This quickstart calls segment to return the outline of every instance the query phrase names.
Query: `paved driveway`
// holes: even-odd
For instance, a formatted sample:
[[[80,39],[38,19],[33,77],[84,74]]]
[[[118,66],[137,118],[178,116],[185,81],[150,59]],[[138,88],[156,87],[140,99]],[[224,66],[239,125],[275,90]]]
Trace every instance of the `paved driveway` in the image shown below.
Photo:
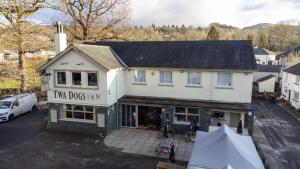
[[[288,169],[300,169],[300,122],[298,121],[292,116],[285,111],[281,107],[274,103],[269,102],[264,100],[254,100],[253,103],[255,110],[257,121],[260,128],[263,132],[272,147],[275,151],[275,155],[277,156],[278,160],[280,160],[284,167]]]
[[[42,111],[34,113],[30,113],[20,117],[11,122],[4,123],[0,123],[0,169],[92,169],[96,168],[111,169],[141,169],[154,169],[158,161],[166,161],[166,160],[153,157],[149,157],[145,156],[128,154],[114,151],[107,147],[96,137],[64,132],[50,132],[45,130],[45,126],[43,124],[43,119],[46,115],[46,113]]]

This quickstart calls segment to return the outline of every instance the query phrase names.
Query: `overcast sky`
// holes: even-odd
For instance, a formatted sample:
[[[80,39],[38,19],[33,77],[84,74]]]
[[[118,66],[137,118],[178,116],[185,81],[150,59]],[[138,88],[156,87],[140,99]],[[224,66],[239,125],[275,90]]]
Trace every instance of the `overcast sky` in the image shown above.
[[[300,0],[131,0],[131,19],[130,23],[135,24],[148,25],[152,23],[159,24],[175,24],[196,25],[205,26],[213,22],[217,22],[231,25],[241,27],[247,26],[259,23],[275,23],[282,20],[286,20],[295,19],[300,20]]]
[[[130,0],[131,19],[129,23],[132,25],[142,25],[147,26],[153,23],[157,25],[167,24],[172,25],[172,24],[181,25],[181,24],[199,26],[206,26],[211,23],[216,22],[241,27],[253,25],[259,23],[276,23],[283,20],[298,20],[300,23],[300,0]],[[60,13],[54,12],[48,9],[40,11],[33,19],[36,20],[42,20],[47,23],[67,19]]]

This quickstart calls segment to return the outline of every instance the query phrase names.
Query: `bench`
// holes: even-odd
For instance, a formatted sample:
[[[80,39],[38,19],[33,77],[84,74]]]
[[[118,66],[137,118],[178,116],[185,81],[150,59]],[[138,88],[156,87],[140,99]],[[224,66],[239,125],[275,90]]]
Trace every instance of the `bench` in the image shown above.
[[[185,169],[185,166],[180,165],[172,163],[164,162],[159,161],[157,164],[157,169]]]

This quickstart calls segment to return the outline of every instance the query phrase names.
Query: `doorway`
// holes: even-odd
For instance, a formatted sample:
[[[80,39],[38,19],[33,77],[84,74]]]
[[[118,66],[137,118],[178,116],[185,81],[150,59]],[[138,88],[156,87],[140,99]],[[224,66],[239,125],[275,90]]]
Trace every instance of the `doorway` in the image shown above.
[[[121,113],[122,119],[122,127],[128,127],[135,128],[136,126],[136,105],[122,105],[122,111],[121,109],[122,115]]]
[[[162,109],[161,107],[157,107],[143,106],[138,106],[138,128],[147,129],[156,130],[160,129],[162,121],[161,117]]]
[[[289,90],[289,93],[288,100],[291,101],[291,90]]]

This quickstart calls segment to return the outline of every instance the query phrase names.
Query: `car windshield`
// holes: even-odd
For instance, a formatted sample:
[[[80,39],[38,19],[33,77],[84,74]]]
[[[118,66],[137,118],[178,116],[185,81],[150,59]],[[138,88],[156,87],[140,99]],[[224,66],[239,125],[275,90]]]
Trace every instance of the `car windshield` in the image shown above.
[[[12,103],[13,102],[7,101],[0,101],[0,109],[9,109]]]

